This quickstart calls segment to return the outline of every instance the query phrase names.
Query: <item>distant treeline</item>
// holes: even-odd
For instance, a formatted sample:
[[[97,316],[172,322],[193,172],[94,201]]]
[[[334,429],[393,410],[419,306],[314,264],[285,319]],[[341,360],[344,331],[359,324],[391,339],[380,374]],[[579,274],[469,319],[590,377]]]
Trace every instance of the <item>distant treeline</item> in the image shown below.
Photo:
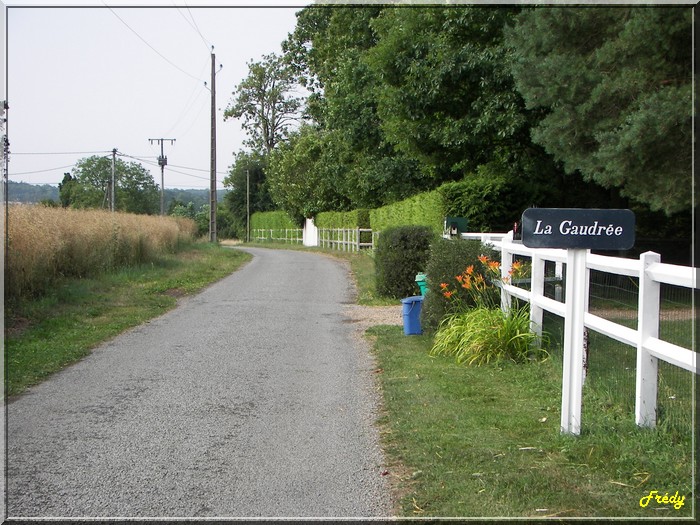
[[[28,203],[39,203],[46,200],[59,201],[59,191],[57,186],[46,184],[37,185],[24,182],[9,181],[8,194],[8,200],[11,202]],[[194,203],[194,207],[197,211],[202,205],[209,203],[209,190],[205,189],[165,189],[165,203],[166,209],[170,209],[171,202],[177,201],[186,205],[190,202]],[[228,190],[217,190],[217,201],[221,201]]]

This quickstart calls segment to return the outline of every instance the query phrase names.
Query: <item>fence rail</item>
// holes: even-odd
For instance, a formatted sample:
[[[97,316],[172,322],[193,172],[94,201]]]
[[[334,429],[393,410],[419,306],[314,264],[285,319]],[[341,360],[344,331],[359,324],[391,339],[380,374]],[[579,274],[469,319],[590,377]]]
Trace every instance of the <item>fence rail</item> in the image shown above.
[[[637,348],[635,399],[635,420],[637,425],[651,427],[656,426],[658,369],[658,359],[698,375],[697,353],[693,350],[659,339],[661,283],[698,290],[698,269],[661,263],[659,254],[647,251],[637,260],[591,254],[589,250],[533,249],[513,240],[511,232],[498,240],[494,237],[476,237],[501,251],[503,276],[508,276],[515,254],[532,258],[532,273],[530,291],[507,283],[503,285],[501,301],[504,308],[510,305],[512,296],[530,303],[530,318],[534,330],[541,330],[544,309],[565,319],[564,349],[564,373],[562,391],[562,432],[579,434],[581,421],[581,390],[585,373],[583,349],[586,328]],[[590,278],[590,270],[631,277],[639,279],[638,310],[637,328],[633,329],[595,315],[588,310]],[[545,261],[554,261],[561,275],[561,264],[567,267],[565,303],[544,296]]]
[[[261,242],[273,242],[296,243],[302,243],[302,229],[251,229],[251,240]]]
[[[370,229],[356,228],[352,229],[318,228],[318,246],[345,251],[358,252],[362,249],[373,249],[378,232],[374,232]]]

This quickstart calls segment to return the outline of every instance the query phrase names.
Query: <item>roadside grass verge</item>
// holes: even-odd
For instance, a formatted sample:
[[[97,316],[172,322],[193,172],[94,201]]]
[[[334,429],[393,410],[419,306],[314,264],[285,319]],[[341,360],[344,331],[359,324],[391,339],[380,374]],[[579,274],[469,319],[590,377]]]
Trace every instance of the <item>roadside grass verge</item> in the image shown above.
[[[204,243],[195,243],[175,254],[163,255],[153,262],[81,279],[64,279],[41,299],[21,302],[5,309],[5,396],[18,394],[53,373],[89,354],[92,348],[126,330],[164,313],[175,306],[178,298],[194,293],[236,270],[251,258],[249,254]]]
[[[641,429],[635,426],[633,412],[614,409],[600,387],[584,387],[584,417],[581,436],[560,435],[561,360],[556,354],[547,361],[517,365],[513,363],[492,363],[479,367],[458,366],[451,358],[428,356],[432,341],[431,335],[405,337],[400,327],[378,326],[367,331],[374,344],[384,402],[384,413],[379,421],[389,474],[400,497],[398,515],[408,517],[501,517],[556,518],[591,517],[687,518],[692,516],[692,427],[681,430],[661,424],[657,429]],[[686,495],[685,504],[679,509],[653,501],[641,508],[640,499],[656,489],[660,495]]]

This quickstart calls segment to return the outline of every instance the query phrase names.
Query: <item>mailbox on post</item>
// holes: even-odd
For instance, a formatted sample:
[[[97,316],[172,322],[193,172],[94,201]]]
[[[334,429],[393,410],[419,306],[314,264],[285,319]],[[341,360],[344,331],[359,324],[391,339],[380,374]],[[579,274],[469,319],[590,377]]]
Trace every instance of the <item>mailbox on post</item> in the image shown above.
[[[561,433],[580,434],[585,330],[584,321],[588,294],[587,279],[587,253],[589,249],[606,250],[626,250],[633,247],[635,239],[635,217],[633,211],[622,209],[585,209],[529,208],[522,214],[522,243],[529,248],[554,248],[567,250],[566,307],[565,312],[561,423]]]
[[[551,208],[529,208],[522,214],[522,241],[525,246],[536,248],[589,249],[608,250],[626,250],[631,248],[635,241],[635,215],[630,209],[573,209]]]

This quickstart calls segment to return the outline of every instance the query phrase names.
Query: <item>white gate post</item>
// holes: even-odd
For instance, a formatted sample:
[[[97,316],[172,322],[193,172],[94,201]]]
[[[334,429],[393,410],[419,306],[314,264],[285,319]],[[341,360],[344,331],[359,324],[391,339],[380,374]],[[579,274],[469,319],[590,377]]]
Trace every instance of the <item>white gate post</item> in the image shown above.
[[[316,226],[313,218],[306,218],[302,234],[302,242],[304,246],[312,247],[319,246],[319,232]]]
[[[646,272],[647,268],[652,264],[660,262],[660,255],[653,252],[646,252],[640,255],[641,266],[639,280],[638,319],[637,335],[638,333],[636,371],[635,421],[638,426],[651,427],[656,426],[656,411],[658,380],[658,359],[650,354],[644,347],[645,340],[650,337],[659,338],[660,284],[652,279]]]
[[[568,249],[567,255],[566,302],[565,308],[564,345],[562,389],[561,433],[580,434],[582,398],[583,372],[584,316],[587,290],[586,283],[587,279],[586,260],[589,250],[579,249]]]

